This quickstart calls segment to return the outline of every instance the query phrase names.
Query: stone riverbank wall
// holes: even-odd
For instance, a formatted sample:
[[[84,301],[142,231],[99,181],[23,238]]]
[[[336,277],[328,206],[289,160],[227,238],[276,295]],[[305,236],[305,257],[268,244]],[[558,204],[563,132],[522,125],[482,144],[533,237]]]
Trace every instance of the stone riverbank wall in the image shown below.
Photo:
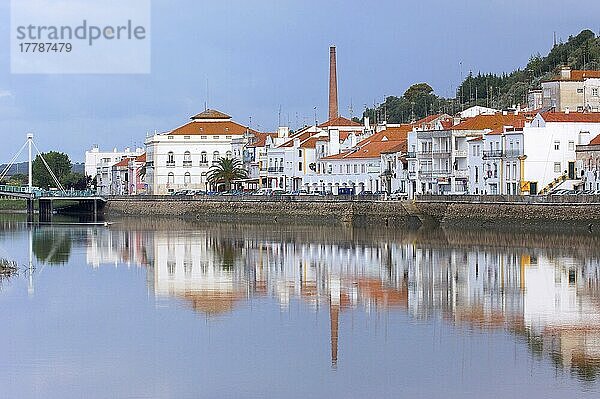
[[[144,197],[112,197],[106,207],[107,215],[122,215],[148,217],[176,217],[206,221],[244,221],[249,222],[314,224],[393,227],[417,226],[421,224],[438,224],[445,226],[480,228],[524,228],[562,230],[567,229],[582,229],[600,231],[600,198],[547,200],[534,200],[525,197],[513,198],[500,197],[472,198],[467,197],[455,198],[440,197],[420,198],[413,202],[365,200],[342,200],[311,198],[264,199],[224,198],[198,199],[148,196]]]
[[[133,198],[110,198],[105,210],[106,215],[152,217],[156,216],[175,217],[205,221],[236,221],[270,223],[285,223],[340,225],[397,227],[410,225],[412,219],[400,202],[382,201],[353,201],[318,199],[244,199],[230,198],[192,199],[168,197],[137,197]],[[418,220],[412,222],[418,225]]]

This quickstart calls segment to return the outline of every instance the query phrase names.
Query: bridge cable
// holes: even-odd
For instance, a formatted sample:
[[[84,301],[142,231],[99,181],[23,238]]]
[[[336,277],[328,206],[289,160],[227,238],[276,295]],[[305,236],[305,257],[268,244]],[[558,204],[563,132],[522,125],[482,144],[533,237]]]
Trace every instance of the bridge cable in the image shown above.
[[[28,143],[26,142],[25,142],[19,151],[15,154],[11,160],[6,166],[0,175],[0,181],[5,178],[5,177],[8,173],[16,160],[19,156]]]
[[[32,139],[32,143],[46,168],[57,185],[57,188],[64,193],[66,193],[66,191],[49,166],[42,154],[33,140]]]

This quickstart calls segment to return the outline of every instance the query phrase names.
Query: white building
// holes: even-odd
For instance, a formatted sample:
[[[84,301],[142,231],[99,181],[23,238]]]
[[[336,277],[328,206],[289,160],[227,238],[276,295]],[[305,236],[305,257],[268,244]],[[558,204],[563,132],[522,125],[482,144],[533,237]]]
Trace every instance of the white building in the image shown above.
[[[530,124],[523,128],[524,161],[523,166],[523,192],[544,194],[556,188],[571,188],[578,183],[579,177],[576,168],[576,145],[584,145],[589,143],[592,138],[600,134],[600,113],[546,112],[537,115]]]
[[[586,70],[572,70],[568,67],[563,67],[559,76],[548,81],[542,82],[542,104],[544,108],[553,108],[557,111],[565,112],[569,111],[586,112],[600,112],[600,71]]]
[[[600,134],[591,140],[588,145],[576,145],[576,154],[578,175],[581,179],[581,183],[578,187],[582,190],[592,190],[600,192]]]
[[[90,150],[86,151],[85,156],[85,175],[97,179],[97,192],[102,195],[108,195],[112,193],[110,189],[113,184],[112,177],[112,166],[127,158],[134,158],[144,153],[143,148],[138,148],[133,151],[129,148],[125,148],[124,151],[118,151],[116,148],[109,152],[100,151],[99,147],[96,145]]]
[[[336,194],[359,194],[365,191],[375,192],[382,191],[390,192],[399,189],[403,183],[399,183],[402,179],[403,163],[399,158],[406,152],[406,139],[408,131],[412,129],[412,125],[402,125],[401,127],[391,128],[381,131],[361,141],[348,150],[320,158],[317,167],[317,175],[307,176],[304,182],[304,189],[313,192],[322,192]]]
[[[210,109],[191,117],[191,121],[169,132],[154,135],[146,139],[147,165],[146,179],[149,193],[157,195],[164,195],[182,189],[194,189],[209,190],[213,189],[207,181],[207,177],[210,167],[222,157],[233,158],[233,141],[243,139],[245,135],[256,132],[247,127],[232,121],[230,116],[215,110]]]

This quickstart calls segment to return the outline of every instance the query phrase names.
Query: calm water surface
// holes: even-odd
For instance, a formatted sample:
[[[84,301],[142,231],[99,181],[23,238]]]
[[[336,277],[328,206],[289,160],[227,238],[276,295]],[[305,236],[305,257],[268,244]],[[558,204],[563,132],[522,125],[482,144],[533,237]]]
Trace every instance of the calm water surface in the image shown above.
[[[121,220],[110,226],[27,226],[20,216],[0,215],[0,257],[19,262],[19,276],[0,280],[0,398],[325,398],[405,397],[414,398],[599,398],[600,390],[600,237],[572,234],[497,233],[476,231],[397,231],[315,227],[198,224],[172,220],[157,221]]]

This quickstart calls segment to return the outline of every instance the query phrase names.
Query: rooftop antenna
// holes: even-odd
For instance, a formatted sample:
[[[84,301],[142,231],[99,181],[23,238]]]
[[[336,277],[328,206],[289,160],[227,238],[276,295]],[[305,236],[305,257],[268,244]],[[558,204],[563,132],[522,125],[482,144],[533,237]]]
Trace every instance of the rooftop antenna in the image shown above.
[[[350,112],[350,119],[354,118],[353,117],[353,108],[352,97],[350,100],[349,114]]]
[[[557,43],[556,32],[555,30],[553,33],[553,47],[556,47]]]

